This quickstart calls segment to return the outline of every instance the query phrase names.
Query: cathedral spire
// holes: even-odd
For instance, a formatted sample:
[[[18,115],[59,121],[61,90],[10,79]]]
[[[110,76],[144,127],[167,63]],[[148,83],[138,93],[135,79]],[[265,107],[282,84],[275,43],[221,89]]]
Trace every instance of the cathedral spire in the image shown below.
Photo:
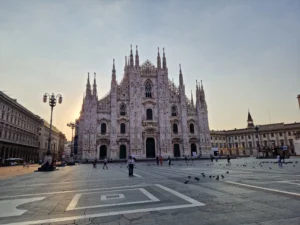
[[[160,69],[161,69],[161,60],[159,51],[159,47],[158,49],[157,62],[157,68]]]
[[[183,79],[181,67],[181,64],[179,64],[180,71],[179,72],[179,84],[182,85],[183,85]]]
[[[89,76],[89,74],[88,72],[88,76],[86,88],[86,97],[91,97],[91,88]]]
[[[164,47],[163,50],[163,69],[166,69],[167,67],[166,59],[165,54]]]
[[[135,61],[135,65],[138,69],[139,65],[139,58],[138,51],[138,47],[136,44],[136,50]]]
[[[130,67],[133,67],[134,66],[133,55],[132,49],[132,45],[131,44],[130,57]]]
[[[112,76],[111,84],[116,84],[117,83],[116,80],[116,76],[115,63],[115,59],[113,59],[113,63]]]
[[[193,94],[191,89],[191,103],[193,107],[194,105],[193,98]]]
[[[97,89],[96,78],[96,74],[94,71],[94,78],[93,91],[93,96],[96,97],[97,97]]]

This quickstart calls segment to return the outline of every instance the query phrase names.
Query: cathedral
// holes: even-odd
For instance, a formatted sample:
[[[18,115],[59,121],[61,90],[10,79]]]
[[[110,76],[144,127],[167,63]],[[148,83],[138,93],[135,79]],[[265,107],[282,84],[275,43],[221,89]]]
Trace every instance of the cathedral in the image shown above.
[[[179,85],[177,86],[169,79],[168,74],[167,59],[163,48],[162,58],[158,48],[156,67],[148,60],[140,64],[138,49],[136,48],[135,57],[131,48],[129,58],[125,57],[125,62],[123,78],[119,83],[116,79],[116,72],[114,60],[113,60],[110,90],[104,97],[100,98],[97,94],[96,76],[91,87],[89,73],[87,78],[86,91],[83,101],[80,117],[76,121],[77,125],[76,132],[78,136],[77,145],[77,154],[83,160],[103,159],[105,156],[109,159],[124,159],[131,155],[137,158],[155,158],[157,154],[166,157],[178,157],[187,156],[194,157],[209,156],[211,149],[211,140],[208,119],[208,112],[203,85],[196,81],[196,89],[195,104],[192,93],[190,100],[186,95],[185,87],[181,65],[179,71]]]

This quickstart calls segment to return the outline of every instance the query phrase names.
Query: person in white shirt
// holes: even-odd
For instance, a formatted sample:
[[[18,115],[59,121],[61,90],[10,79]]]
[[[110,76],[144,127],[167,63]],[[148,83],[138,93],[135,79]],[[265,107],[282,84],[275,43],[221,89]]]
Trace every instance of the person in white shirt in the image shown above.
[[[282,167],[282,163],[280,155],[278,153],[277,158],[278,166],[281,167]]]
[[[133,160],[132,156],[130,156],[127,162],[128,167],[129,171],[129,176],[133,176],[133,171],[135,163],[134,158]]]

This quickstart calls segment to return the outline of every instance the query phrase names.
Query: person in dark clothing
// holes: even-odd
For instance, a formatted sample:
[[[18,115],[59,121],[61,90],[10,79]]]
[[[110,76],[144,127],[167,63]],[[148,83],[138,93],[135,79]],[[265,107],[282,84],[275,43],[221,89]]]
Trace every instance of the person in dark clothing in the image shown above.
[[[231,156],[227,155],[227,159],[228,165],[231,165],[230,161],[230,157]]]
[[[171,166],[171,159],[169,155],[168,158],[168,165]]]
[[[127,163],[128,165],[129,172],[129,176],[133,176],[133,171],[135,162],[132,157],[133,156],[130,156]]]
[[[159,156],[157,154],[156,158],[156,162],[158,166],[159,164]]]

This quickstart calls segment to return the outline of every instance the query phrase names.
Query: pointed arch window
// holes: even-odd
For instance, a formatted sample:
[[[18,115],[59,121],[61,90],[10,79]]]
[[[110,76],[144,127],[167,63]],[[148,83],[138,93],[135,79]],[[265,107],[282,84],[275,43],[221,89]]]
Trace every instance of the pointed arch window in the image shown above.
[[[172,106],[171,111],[171,115],[173,116],[177,116],[177,108],[174,104],[174,106]]]
[[[152,120],[153,118],[153,116],[152,109],[147,109],[146,114],[147,121],[148,120]]]
[[[190,124],[190,133],[194,133],[194,124]]]
[[[121,104],[120,107],[120,114],[121,116],[125,116],[126,114],[126,105],[125,104]]]
[[[148,98],[152,98],[152,85],[149,79],[145,84],[145,97]]]
[[[175,122],[173,125],[173,133],[177,134],[178,132],[178,126]]]

